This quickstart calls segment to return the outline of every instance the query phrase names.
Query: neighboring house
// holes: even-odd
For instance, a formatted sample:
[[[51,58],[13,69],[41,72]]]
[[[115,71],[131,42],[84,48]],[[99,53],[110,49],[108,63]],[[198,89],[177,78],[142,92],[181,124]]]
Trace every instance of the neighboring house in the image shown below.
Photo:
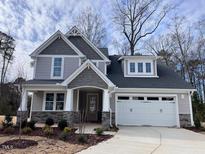
[[[86,121],[91,122],[102,123],[103,127],[107,127],[112,124],[121,125],[141,125],[164,126],[175,126],[179,127],[186,126],[193,126],[193,121],[191,95],[195,89],[183,80],[172,70],[160,62],[159,57],[155,56],[122,56],[118,55],[108,56],[108,48],[98,48],[94,45],[81,33],[77,27],[73,27],[68,33],[64,34],[58,31],[54,34],[30,55],[34,62],[34,75],[33,80],[28,80],[23,86],[22,103],[21,110],[25,119],[28,113],[27,108],[27,96],[28,92],[33,92],[31,107],[29,118],[38,122],[44,122],[48,117],[52,117],[56,122],[63,118],[67,119],[69,123],[78,123],[81,111],[87,113]]]

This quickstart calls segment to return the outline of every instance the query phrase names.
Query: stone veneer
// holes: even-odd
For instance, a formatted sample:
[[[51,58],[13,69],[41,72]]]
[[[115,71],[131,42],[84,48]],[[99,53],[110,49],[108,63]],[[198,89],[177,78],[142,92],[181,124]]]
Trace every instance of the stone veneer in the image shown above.
[[[110,127],[110,112],[102,112],[102,127],[105,128],[105,129]],[[114,126],[115,122],[115,113],[112,113],[112,123]]]
[[[191,119],[190,114],[179,114],[180,126],[181,127],[191,127]]]
[[[26,111],[17,111],[17,123],[16,121],[17,127],[19,125],[20,121],[20,115],[21,117],[21,121],[23,121],[27,120],[28,116],[28,112]]]
[[[45,122],[48,117],[52,118],[54,121],[56,123],[62,119],[66,119],[67,120],[69,124],[78,123],[79,121],[79,117],[80,119],[79,113],[74,111],[32,111],[32,114],[31,119],[38,122],[43,123]]]

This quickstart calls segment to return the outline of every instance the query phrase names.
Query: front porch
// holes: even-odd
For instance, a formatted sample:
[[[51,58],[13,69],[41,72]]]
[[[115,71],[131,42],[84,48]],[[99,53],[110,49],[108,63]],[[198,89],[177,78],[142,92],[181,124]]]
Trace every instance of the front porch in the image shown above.
[[[56,124],[60,119],[66,119],[70,125],[80,122],[81,116],[83,112],[85,115],[85,123],[95,123],[102,124],[102,126],[106,128],[110,126],[110,118],[111,120],[110,111],[110,100],[109,93],[108,89],[104,89],[95,87],[79,87],[79,88],[59,90],[53,89],[44,90],[40,88],[35,90],[32,90],[26,87],[23,92],[22,102],[18,112],[18,120],[20,111],[22,111],[23,119],[30,118],[28,119],[36,121],[39,123],[44,123],[48,117],[52,118]],[[32,92],[32,95],[30,111],[27,110],[27,98],[29,92]]]

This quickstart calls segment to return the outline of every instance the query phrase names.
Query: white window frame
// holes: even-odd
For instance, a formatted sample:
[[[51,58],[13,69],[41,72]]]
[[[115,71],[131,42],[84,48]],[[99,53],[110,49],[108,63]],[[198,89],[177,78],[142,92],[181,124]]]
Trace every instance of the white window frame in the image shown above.
[[[152,60],[128,60],[127,64],[128,66],[128,75],[141,76],[147,76],[145,75],[150,76],[154,76],[154,65],[153,67],[154,63]],[[135,72],[130,72],[130,63],[135,63]],[[138,63],[142,63],[143,65],[143,72],[138,72]],[[151,72],[146,72],[146,63],[150,63],[151,65]]]
[[[56,56],[52,57],[51,71],[51,79],[63,79],[64,65],[64,57],[60,56]],[[61,75],[59,76],[54,76],[53,72],[54,74],[54,59],[56,58],[61,58],[62,59],[61,64]]]
[[[48,92],[44,92],[44,96],[43,101],[42,111],[64,111],[65,109],[65,105],[66,101],[65,96],[66,98],[66,94],[63,90],[63,92],[59,91],[59,92],[48,91]],[[50,93],[54,94],[53,109],[54,110],[45,110],[46,104],[46,95],[49,93]],[[63,93],[64,95],[64,101],[63,110],[56,110],[56,100],[58,92],[59,93]]]

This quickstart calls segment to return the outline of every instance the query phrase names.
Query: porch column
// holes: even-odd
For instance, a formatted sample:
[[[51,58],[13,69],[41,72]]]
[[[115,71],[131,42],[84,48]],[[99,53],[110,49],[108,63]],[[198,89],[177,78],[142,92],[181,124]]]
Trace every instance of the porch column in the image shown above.
[[[67,89],[66,99],[65,110],[66,111],[73,111],[73,90],[71,89]]]
[[[109,93],[107,89],[103,90],[103,112],[109,112],[110,104],[110,100]]]
[[[21,95],[22,98],[20,106],[18,110],[19,111],[27,111],[27,101],[28,91],[25,89],[23,89],[22,92],[22,97]]]

